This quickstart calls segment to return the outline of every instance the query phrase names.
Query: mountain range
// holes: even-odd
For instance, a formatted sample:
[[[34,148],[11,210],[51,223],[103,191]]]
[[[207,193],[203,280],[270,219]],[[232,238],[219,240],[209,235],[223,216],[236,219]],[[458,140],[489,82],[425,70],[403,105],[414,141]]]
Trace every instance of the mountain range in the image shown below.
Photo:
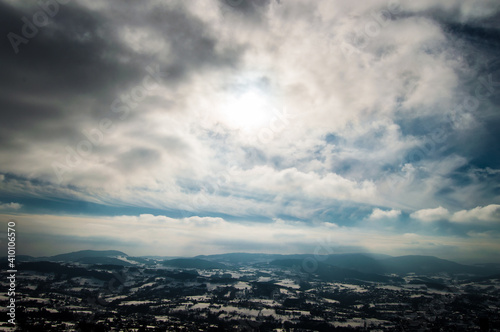
[[[337,254],[325,255],[297,254],[290,255],[251,253],[234,253],[210,255],[202,255],[191,258],[185,258],[163,259],[159,257],[151,258],[151,256],[139,257],[132,257],[123,252],[115,250],[98,251],[94,250],[83,250],[46,257],[36,257],[24,255],[17,255],[17,262],[37,262],[44,261],[66,263],[118,265],[119,266],[150,266],[157,265],[185,269],[217,269],[226,270],[244,266],[252,266],[256,268],[295,268],[307,273],[317,274],[324,279],[343,279],[347,278],[371,281],[387,281],[396,275],[400,276],[412,273],[423,275],[433,275],[443,273],[457,275],[482,277],[500,273],[498,265],[466,265],[432,256],[411,255],[394,257],[385,255],[366,253]]]

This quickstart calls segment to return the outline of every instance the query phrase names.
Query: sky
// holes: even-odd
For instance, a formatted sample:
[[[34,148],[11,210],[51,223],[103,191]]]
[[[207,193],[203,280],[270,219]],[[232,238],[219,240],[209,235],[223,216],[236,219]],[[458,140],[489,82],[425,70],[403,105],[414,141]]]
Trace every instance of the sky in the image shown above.
[[[500,2],[472,0],[374,0],[370,1],[246,0],[141,1],[61,0],[22,1],[0,0],[1,43],[0,54],[0,236],[4,248],[7,242],[7,222],[16,222],[17,253],[40,256],[86,249],[117,249],[132,255],[188,256],[231,252],[318,253],[372,252],[393,255],[430,255],[462,262],[499,262],[500,241]]]

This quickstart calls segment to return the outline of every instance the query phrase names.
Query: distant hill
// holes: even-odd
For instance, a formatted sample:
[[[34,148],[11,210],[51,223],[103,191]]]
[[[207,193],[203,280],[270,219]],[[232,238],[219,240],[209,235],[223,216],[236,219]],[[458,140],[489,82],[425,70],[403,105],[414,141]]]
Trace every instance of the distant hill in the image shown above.
[[[155,264],[155,260],[153,259],[149,259],[142,257],[136,257],[128,256],[127,259],[129,261],[136,262],[142,264],[149,265],[153,265]]]
[[[17,261],[22,262],[30,262],[40,260],[37,258],[32,256],[26,255],[17,255],[16,258]],[[45,259],[47,258],[45,257],[44,257]]]
[[[80,251],[56,255],[54,256],[35,257],[27,255],[17,255],[16,260],[19,262],[38,262],[42,261],[61,262],[77,262],[89,264],[118,264],[126,266],[131,264],[116,258],[119,257],[124,257],[128,258],[132,261],[136,261],[142,264],[145,259],[141,258],[130,257],[126,254],[120,251],[114,250],[106,250],[102,251],[94,250],[84,250]],[[6,257],[0,259],[6,260]]]
[[[475,274],[484,275],[489,274],[489,270],[481,267],[465,265],[431,256],[408,255],[406,256],[393,257],[380,260],[380,264],[385,268],[386,273],[409,274],[407,273],[428,274],[432,274],[444,272],[454,274]]]
[[[403,275],[413,273],[424,275],[442,273],[484,276],[499,274],[499,264],[465,265],[432,256],[412,255],[393,257],[387,255],[367,253],[333,254],[329,255],[295,254],[288,255],[255,253],[233,253],[210,255],[200,255],[193,258],[177,258],[165,260],[157,259],[161,256],[137,257],[129,256],[123,252],[115,250],[84,250],[48,257],[34,257],[26,255],[18,255],[16,259],[20,262],[50,261],[55,262],[71,262],[89,264],[98,264],[128,266],[133,265],[153,265],[159,262],[164,265],[181,268],[204,269],[227,269],[231,266],[252,265],[256,268],[264,268],[272,262],[290,260],[300,261],[299,267],[305,259],[320,263],[321,269],[331,270],[339,277],[342,270],[333,271],[331,266],[356,272],[376,275],[399,274]],[[361,276],[366,279],[370,277]]]
[[[493,272],[494,273],[500,273],[500,263],[485,263],[481,264],[474,264],[473,266],[484,268]]]
[[[372,273],[381,274],[386,273],[386,269],[384,265],[378,260],[373,257],[366,254],[336,254],[332,255],[329,255],[323,262],[329,265],[354,270],[365,273]]]
[[[439,290],[444,290],[449,289],[447,286],[441,283],[437,282],[424,280],[418,279],[414,279],[409,282],[409,284],[422,285],[424,285],[429,288]]]
[[[224,264],[216,262],[195,258],[179,258],[165,261],[161,264],[168,266],[180,268],[186,268],[207,269],[227,269],[228,267]]]
[[[281,259],[270,262],[270,264],[289,268],[298,269],[303,272],[311,273],[313,275],[317,275],[322,281],[338,281],[340,282],[350,280],[356,280],[376,282],[384,282],[395,281],[394,278],[372,273],[365,273],[350,269],[334,266],[327,263],[317,262],[310,269],[303,266],[304,259]]]
[[[278,254],[248,253],[226,253],[228,254],[205,255],[201,255],[194,257],[197,258],[234,265],[245,264],[268,263],[275,260],[284,259],[313,259],[314,261],[325,262],[336,266],[355,269],[362,272],[379,273],[383,273],[383,266],[377,261],[381,259],[390,258],[391,256],[386,255],[365,253],[357,254],[340,254],[324,255],[300,254],[290,254],[286,255]]]
[[[124,257],[128,257],[128,255],[120,251],[114,250],[96,251],[98,250],[84,250],[80,251],[68,253],[48,257],[48,260],[52,261],[56,261],[75,262],[83,258],[94,257],[117,257],[121,256]]]
[[[35,271],[43,273],[53,273],[68,279],[76,277],[82,277],[95,278],[104,281],[109,281],[114,277],[111,273],[95,271],[91,271],[85,268],[70,266],[66,266],[62,264],[54,262],[42,261],[38,261],[36,262],[27,262],[19,264],[19,269],[26,271]]]
[[[381,275],[386,274],[401,274],[403,275],[411,273],[422,274],[434,274],[438,273],[461,274],[487,275],[497,273],[495,269],[490,269],[485,267],[465,265],[431,256],[424,256],[412,255],[393,257],[380,255],[362,254],[335,254],[327,256],[319,257],[310,255],[305,257],[313,258],[314,262],[351,270],[364,273]]]
[[[247,264],[252,263],[267,262],[283,257],[283,255],[275,254],[250,253],[228,253],[226,254],[204,255],[195,256],[194,258],[225,263],[234,264]]]

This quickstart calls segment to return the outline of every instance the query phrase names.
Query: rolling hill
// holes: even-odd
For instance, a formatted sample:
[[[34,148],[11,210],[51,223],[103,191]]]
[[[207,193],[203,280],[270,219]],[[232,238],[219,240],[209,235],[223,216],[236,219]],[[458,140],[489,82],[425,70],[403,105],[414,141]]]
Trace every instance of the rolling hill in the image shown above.
[[[184,268],[205,269],[227,269],[228,267],[224,264],[216,262],[201,259],[197,258],[178,258],[180,259],[175,259],[163,261],[162,264],[166,266],[174,267],[179,268]]]

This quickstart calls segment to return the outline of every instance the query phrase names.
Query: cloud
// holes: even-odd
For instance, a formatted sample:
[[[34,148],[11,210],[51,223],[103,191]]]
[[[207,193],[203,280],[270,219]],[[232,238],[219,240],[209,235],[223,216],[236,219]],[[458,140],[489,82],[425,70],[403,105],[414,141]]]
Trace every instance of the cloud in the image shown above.
[[[22,206],[22,204],[12,202],[10,203],[1,203],[0,201],[0,210],[19,210]]]
[[[482,222],[487,223],[500,222],[500,205],[496,204],[492,204],[487,206],[481,207],[479,206],[473,209],[469,210],[463,210],[456,212],[451,216],[450,221],[461,223],[471,223]]]
[[[378,208],[375,208],[372,212],[368,219],[374,220],[385,219],[393,219],[399,217],[401,214],[401,210],[382,210]]]
[[[84,0],[60,6],[59,12],[15,53],[7,37],[0,49],[1,62],[0,103],[3,121],[0,125],[0,196],[36,199],[89,202],[110,206],[150,209],[223,219],[211,224],[232,229],[234,222],[285,219],[315,224],[335,222],[340,227],[368,219],[401,219],[394,228],[403,233],[417,233],[412,222],[401,217],[401,211],[415,211],[410,217],[426,222],[450,219],[456,223],[486,223],[496,218],[492,206],[500,202],[498,187],[500,154],[493,148],[499,139],[498,56],[500,51],[498,22],[500,5],[493,2],[452,0],[419,2],[375,0],[361,4],[343,0],[323,1],[233,1],[217,0],[122,2],[117,6],[102,0]],[[41,8],[32,3],[0,0],[1,34],[22,33],[23,16],[30,18]],[[451,223],[449,232],[459,231],[462,226]],[[458,205],[466,209],[451,215]]]
[[[447,209],[440,206],[439,207],[432,209],[424,209],[416,211],[409,216],[412,218],[417,219],[424,222],[432,222],[449,218],[450,215],[448,210]]]

